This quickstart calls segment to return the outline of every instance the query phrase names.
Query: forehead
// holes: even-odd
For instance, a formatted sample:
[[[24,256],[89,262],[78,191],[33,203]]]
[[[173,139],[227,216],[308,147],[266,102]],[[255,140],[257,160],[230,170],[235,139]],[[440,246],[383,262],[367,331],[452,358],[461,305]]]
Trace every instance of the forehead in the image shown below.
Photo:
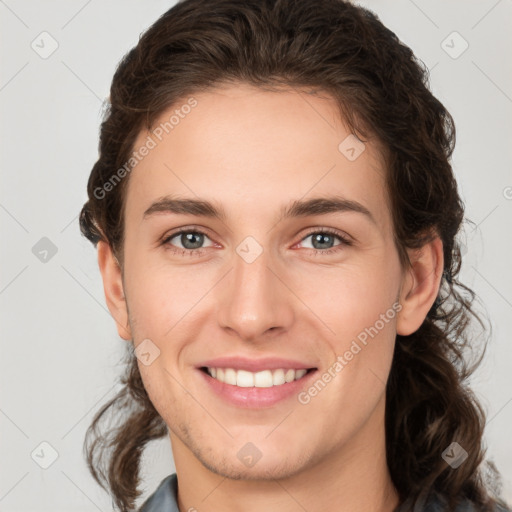
[[[269,91],[242,84],[217,88],[187,97],[166,110],[157,118],[150,131],[140,133],[134,146],[135,151],[145,145],[151,147],[130,173],[126,205],[128,213],[135,211],[139,218],[154,199],[169,194],[210,199],[225,206],[227,213],[261,214],[263,208],[278,210],[291,201],[312,196],[337,194],[370,206],[375,217],[383,223],[387,210],[387,196],[384,185],[385,168],[378,146],[374,141],[362,143],[350,133],[340,116],[335,100],[326,93],[311,94],[293,89]]]

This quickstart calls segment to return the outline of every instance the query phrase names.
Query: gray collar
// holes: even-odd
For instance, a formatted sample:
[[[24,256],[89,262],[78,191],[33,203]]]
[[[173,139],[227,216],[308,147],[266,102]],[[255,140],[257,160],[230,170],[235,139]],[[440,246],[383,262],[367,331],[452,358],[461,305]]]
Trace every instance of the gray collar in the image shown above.
[[[177,474],[173,473],[162,480],[153,494],[148,497],[139,510],[139,512],[179,512],[177,501]],[[409,500],[397,507],[395,512],[439,512],[447,510],[445,500],[440,496],[433,493],[426,499],[420,500],[416,507],[411,508]],[[456,512],[475,512],[475,508],[468,500],[456,507]],[[507,508],[496,506],[495,512],[512,512]]]
[[[177,476],[175,472],[162,480],[160,484],[153,494],[144,502],[138,512],[180,512],[177,503]]]

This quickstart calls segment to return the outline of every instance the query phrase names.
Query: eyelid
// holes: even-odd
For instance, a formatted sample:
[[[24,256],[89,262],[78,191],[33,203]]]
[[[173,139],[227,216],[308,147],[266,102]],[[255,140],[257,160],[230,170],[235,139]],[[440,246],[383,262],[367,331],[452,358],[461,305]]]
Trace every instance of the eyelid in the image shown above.
[[[173,230],[163,235],[160,241],[160,244],[164,245],[168,244],[169,240],[175,237],[184,233],[195,233],[203,235],[209,238],[213,243],[212,237],[211,237],[208,229],[203,227],[193,226],[184,226]],[[202,250],[206,248],[201,248],[196,250]],[[194,250],[187,250],[187,252],[191,252]],[[181,249],[182,248],[176,248]]]
[[[317,233],[327,233],[332,234],[339,237],[343,239],[347,242],[354,242],[353,238],[345,232],[339,230],[335,228],[323,227],[312,227],[304,234],[302,236],[299,241],[302,241],[306,238],[312,234]],[[167,233],[162,236],[162,243],[166,240],[184,232],[194,232],[208,236],[211,240],[211,237],[207,228],[202,227],[194,225],[186,226],[178,228],[174,231]]]
[[[173,231],[165,234],[162,238],[160,244],[175,253],[200,255],[205,250],[219,244],[210,237],[208,228],[193,226],[183,226]],[[321,253],[328,254],[342,250],[343,246],[348,247],[352,246],[355,241],[350,235],[335,228],[323,227],[311,227],[307,231],[294,246],[300,243],[313,234],[322,233],[334,236],[340,240],[339,244],[327,249],[321,249],[307,248],[317,254]],[[194,249],[188,249],[174,246],[169,243],[171,239],[184,233],[191,233],[191,232],[205,236],[212,242],[211,246]]]
[[[306,238],[312,234],[317,233],[326,233],[338,237],[347,245],[351,245],[355,243],[355,239],[346,233],[342,231],[335,228],[323,227],[315,227],[317,228],[312,228],[302,237],[300,241],[302,241]]]
[[[187,225],[167,231],[162,237],[162,240],[167,238],[172,237],[183,232],[196,232],[210,236],[211,231],[207,228],[202,226],[196,225]]]

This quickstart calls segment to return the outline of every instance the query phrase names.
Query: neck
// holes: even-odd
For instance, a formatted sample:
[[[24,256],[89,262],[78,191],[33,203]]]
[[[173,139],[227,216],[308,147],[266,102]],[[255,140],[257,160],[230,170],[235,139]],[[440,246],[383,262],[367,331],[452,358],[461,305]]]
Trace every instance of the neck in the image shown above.
[[[171,440],[178,481],[178,504],[180,512],[195,510],[203,512],[233,512],[241,510],[248,512],[259,512],[263,510],[285,512],[295,512],[302,509],[311,512],[317,512],[335,509],[339,512],[393,512],[398,504],[399,498],[390,476],[386,461],[385,433],[381,422],[369,421],[343,447],[304,469],[286,478],[262,480],[234,480],[215,473],[204,466],[182,442],[171,432]],[[374,410],[377,414],[385,412]],[[380,429],[375,427],[380,424]]]

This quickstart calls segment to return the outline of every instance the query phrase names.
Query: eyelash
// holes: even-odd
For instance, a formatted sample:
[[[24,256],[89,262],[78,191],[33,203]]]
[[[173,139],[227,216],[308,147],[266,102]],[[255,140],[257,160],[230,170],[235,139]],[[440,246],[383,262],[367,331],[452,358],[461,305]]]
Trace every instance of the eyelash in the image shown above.
[[[343,246],[349,246],[353,245],[353,242],[339,232],[329,228],[315,228],[307,233],[300,241],[301,242],[313,234],[326,234],[331,235],[339,239],[342,243],[332,248],[323,250],[315,249],[309,249],[316,255],[323,254],[321,255],[331,254],[337,252],[343,248]],[[179,235],[187,233],[199,234],[208,237],[208,234],[203,231],[196,229],[182,229],[169,235],[162,240],[161,245],[166,246],[166,249],[176,254],[185,255],[194,255],[201,256],[206,248],[194,249],[191,250],[173,247],[169,242],[172,239]]]

